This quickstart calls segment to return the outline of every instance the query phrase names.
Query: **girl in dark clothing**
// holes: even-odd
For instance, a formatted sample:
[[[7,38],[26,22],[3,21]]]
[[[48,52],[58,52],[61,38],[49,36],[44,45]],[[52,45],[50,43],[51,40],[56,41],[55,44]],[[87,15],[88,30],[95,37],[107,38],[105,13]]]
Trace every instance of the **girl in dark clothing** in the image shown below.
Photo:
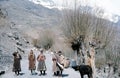
[[[14,58],[13,69],[13,73],[14,71],[16,75],[17,75],[21,74],[19,73],[21,70],[21,66],[20,61],[22,58],[20,54],[18,52],[14,52],[13,54]]]

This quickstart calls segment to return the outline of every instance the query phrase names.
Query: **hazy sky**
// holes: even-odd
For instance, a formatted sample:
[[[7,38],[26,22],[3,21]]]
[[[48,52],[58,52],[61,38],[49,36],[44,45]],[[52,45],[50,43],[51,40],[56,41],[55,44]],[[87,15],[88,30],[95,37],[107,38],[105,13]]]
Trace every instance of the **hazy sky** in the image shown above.
[[[90,4],[92,6],[99,6],[103,8],[109,12],[110,13],[111,13],[115,14],[120,15],[120,0],[78,0],[81,1],[86,2]],[[64,1],[68,1],[70,4],[74,2],[72,1],[76,1],[74,0],[54,0],[58,5],[62,5],[66,2]]]
[[[96,0],[94,0],[96,2],[96,4],[98,4],[99,6],[102,6],[105,9],[110,12],[116,14],[120,15],[120,0],[97,0],[97,3]],[[99,3],[99,4],[98,3]]]

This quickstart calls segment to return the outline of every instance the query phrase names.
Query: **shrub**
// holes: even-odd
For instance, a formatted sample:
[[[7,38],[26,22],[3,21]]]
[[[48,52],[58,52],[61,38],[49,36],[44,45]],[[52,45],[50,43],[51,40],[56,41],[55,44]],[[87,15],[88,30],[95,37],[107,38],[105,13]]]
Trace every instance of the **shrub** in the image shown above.
[[[54,37],[52,31],[48,30],[46,30],[44,31],[39,33],[39,38],[35,39],[33,39],[33,42],[32,42],[35,47],[40,48],[42,47],[43,48],[47,50],[51,48],[53,46],[54,42]]]

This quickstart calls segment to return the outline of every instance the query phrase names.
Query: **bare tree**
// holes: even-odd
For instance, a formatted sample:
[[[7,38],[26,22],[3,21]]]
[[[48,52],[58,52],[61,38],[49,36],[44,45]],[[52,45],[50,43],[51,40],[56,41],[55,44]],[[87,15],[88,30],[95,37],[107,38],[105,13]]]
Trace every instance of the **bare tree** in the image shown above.
[[[82,52],[83,55],[86,56],[86,50],[90,50],[89,51],[91,57],[91,61],[90,61],[92,66],[91,66],[93,70],[93,74],[94,78],[95,78],[95,53],[96,49],[101,49],[99,48],[105,49],[105,50],[110,48],[109,45],[110,47],[112,40],[113,42],[115,35],[116,37],[116,29],[114,25],[110,21],[103,19],[104,10],[101,10],[97,8],[97,11],[95,8],[94,11],[91,7],[87,6],[80,6],[82,5],[76,6],[76,2],[75,4],[75,8],[73,9],[65,9],[63,12],[63,31],[65,35],[67,38],[68,43],[72,43],[72,44],[74,43],[75,45],[76,42],[81,44],[82,45],[78,45],[80,50],[81,51],[77,50],[77,54],[81,52]],[[82,37],[82,41],[81,39]]]

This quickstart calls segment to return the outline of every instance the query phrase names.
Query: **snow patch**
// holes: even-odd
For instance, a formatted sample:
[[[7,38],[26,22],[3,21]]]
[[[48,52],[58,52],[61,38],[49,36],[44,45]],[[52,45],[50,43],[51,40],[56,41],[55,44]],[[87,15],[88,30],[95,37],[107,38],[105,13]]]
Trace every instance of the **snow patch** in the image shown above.
[[[36,4],[39,4],[50,9],[56,8],[60,10],[64,9],[63,8],[62,6],[57,5],[54,1],[50,0],[28,0]]]

